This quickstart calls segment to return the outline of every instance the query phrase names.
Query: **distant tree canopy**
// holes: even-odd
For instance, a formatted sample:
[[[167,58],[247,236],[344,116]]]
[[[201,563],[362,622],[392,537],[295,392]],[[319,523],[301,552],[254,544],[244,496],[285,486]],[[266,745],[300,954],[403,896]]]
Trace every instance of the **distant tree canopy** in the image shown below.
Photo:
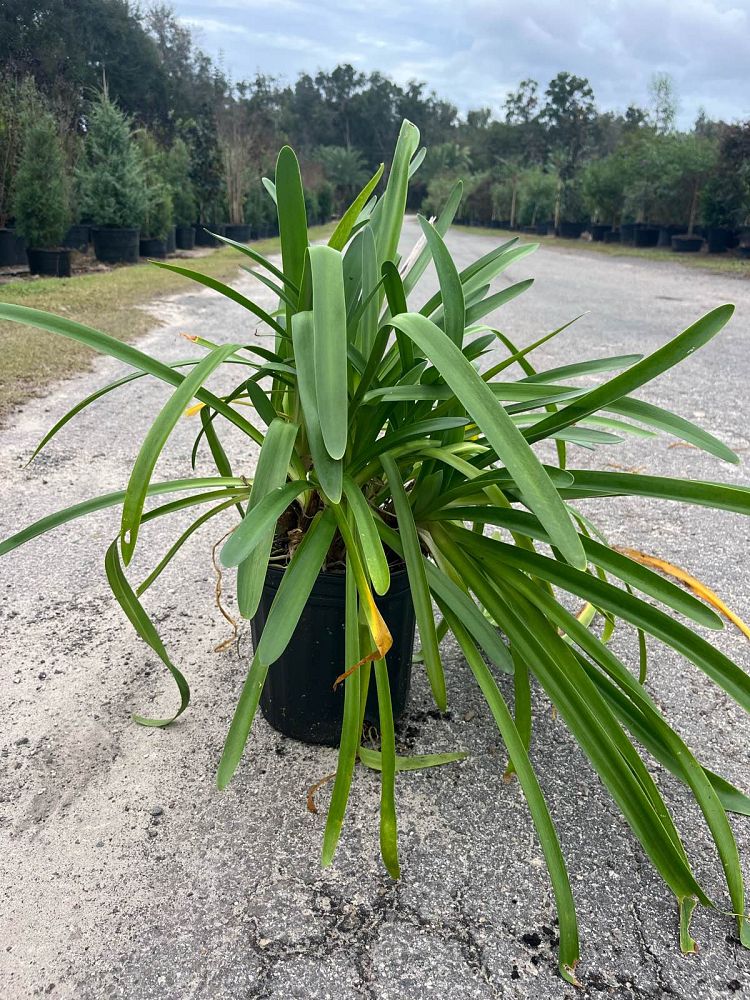
[[[261,176],[270,170],[278,148],[287,141],[298,151],[311,206],[336,207],[391,154],[403,117],[416,123],[430,152],[412,185],[408,205],[432,207],[458,176],[466,178],[464,202],[476,219],[591,218],[681,223],[744,224],[750,214],[750,126],[711,121],[701,112],[692,131],[678,134],[675,126],[678,100],[672,80],[663,73],[652,78],[648,107],[629,106],[622,113],[598,110],[590,81],[563,70],[546,84],[524,78],[499,107],[479,107],[460,115],[455,105],[416,80],[400,85],[379,71],[364,73],[347,64],[298,76],[291,84],[260,73],[236,82],[196,45],[190,30],[165,3],[146,8],[130,0],[6,0],[0,6],[0,217],[6,213],[13,167],[20,152],[19,116],[9,92],[31,81],[58,122],[71,169],[88,131],[91,105],[104,85],[111,100],[139,128],[148,130],[166,155],[177,140],[186,145],[190,192],[197,219],[206,222],[261,213]]]

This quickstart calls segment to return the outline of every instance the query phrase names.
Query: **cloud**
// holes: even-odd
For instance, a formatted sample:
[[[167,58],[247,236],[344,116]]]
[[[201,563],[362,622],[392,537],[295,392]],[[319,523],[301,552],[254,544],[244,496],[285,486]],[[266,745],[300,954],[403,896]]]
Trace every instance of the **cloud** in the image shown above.
[[[251,75],[256,69],[293,80],[301,70],[313,72],[348,60],[362,70],[382,70],[401,82],[419,78],[464,110],[488,105],[498,114],[507,91],[529,76],[543,86],[563,68],[590,79],[601,109],[624,109],[630,102],[646,103],[650,78],[656,72],[668,72],[674,77],[680,97],[682,125],[689,125],[702,105],[711,116],[731,119],[750,116],[744,70],[750,63],[750,0],[577,0],[576,4],[546,0],[432,0],[384,0],[375,7],[367,0],[280,0],[271,5],[262,0],[174,0],[181,19],[201,30],[201,44],[215,55],[219,50],[235,78]]]

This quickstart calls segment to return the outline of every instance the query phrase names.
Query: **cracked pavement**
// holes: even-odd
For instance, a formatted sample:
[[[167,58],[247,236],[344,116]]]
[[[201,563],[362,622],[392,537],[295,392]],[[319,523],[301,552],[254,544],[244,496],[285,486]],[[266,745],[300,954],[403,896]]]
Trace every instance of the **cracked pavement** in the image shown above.
[[[475,1000],[612,996],[622,999],[750,997],[750,955],[740,949],[732,920],[722,913],[696,910],[692,928],[702,950],[687,958],[678,950],[676,906],[545,698],[535,692],[532,754],[568,859],[581,927],[583,992],[565,984],[556,973],[556,915],[543,861],[517,782],[504,783],[505,754],[487,709],[454,643],[444,642],[450,713],[432,712],[426,682],[415,668],[409,713],[399,726],[399,745],[410,753],[465,749],[470,757],[458,765],[400,775],[396,784],[403,879],[394,885],[377,858],[378,775],[358,769],[341,844],[331,869],[318,867],[324,816],[306,811],[306,789],[335,768],[335,752],[288,741],[259,718],[235,781],[223,794],[212,783],[224,736],[249,659],[249,627],[244,624],[239,650],[213,651],[229,633],[213,602],[211,547],[232,523],[231,516],[194,536],[144,601],[168,647],[192,684],[193,704],[175,726],[163,731],[134,726],[130,712],[166,712],[176,696],[159,660],[137,639],[107,590],[102,550],[118,529],[116,509],[65,526],[4,558],[0,570],[0,706],[4,723],[0,746],[0,997],[149,1000],[419,1000],[442,997]],[[594,356],[652,350],[717,303],[734,300],[738,314],[718,340],[640,395],[698,420],[746,456],[750,447],[747,336],[750,282],[667,264],[588,254],[572,245],[568,251],[543,250],[510,270],[512,281],[534,274],[536,286],[501,311],[503,331],[523,344],[585,311],[583,318],[534,357],[546,367]],[[22,466],[39,437],[75,400],[120,372],[119,365],[103,358],[93,370],[26,404],[0,433],[0,536],[66,504],[122,486],[151,417],[169,391],[147,378],[125,387],[78,416],[28,469]],[[743,615],[750,616],[749,523],[734,515],[625,498],[581,504],[615,542],[650,551],[694,571]],[[747,790],[750,726],[740,710],[681,657],[652,641],[649,690],[701,759]],[[223,341],[246,338],[253,326],[238,306],[187,285],[185,293],[151,307],[162,323],[138,345],[168,361],[192,355],[180,331]],[[663,438],[630,442],[592,454],[571,447],[572,463],[748,483],[747,473]],[[647,758],[674,813],[699,878],[723,907],[729,905],[706,827],[684,787]],[[188,522],[149,524],[130,577],[138,581]],[[157,479],[184,476],[196,422],[182,421],[157,468]],[[487,236],[456,233],[449,240],[461,267],[494,245]],[[748,643],[731,627],[711,638],[746,668],[750,667]],[[230,433],[226,442],[238,473],[252,474],[255,451]],[[747,875],[750,856],[750,818],[732,817]],[[636,663],[635,635],[622,627],[614,644],[630,664]],[[237,285],[264,298],[266,291],[245,274]],[[227,606],[233,608],[233,580],[223,581]],[[329,785],[317,793],[320,806],[328,804]],[[418,234],[409,221],[405,245]],[[212,474],[204,454],[199,469]]]

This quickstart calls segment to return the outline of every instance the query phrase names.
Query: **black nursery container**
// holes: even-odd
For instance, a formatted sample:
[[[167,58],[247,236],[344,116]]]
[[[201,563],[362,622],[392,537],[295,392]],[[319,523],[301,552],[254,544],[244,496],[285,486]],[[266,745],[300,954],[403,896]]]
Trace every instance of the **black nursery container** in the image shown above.
[[[238,242],[246,243],[250,241],[251,237],[251,225],[246,223],[241,224],[225,224],[223,235]]]
[[[187,225],[178,225],[176,228],[176,248],[184,250],[191,250],[195,247],[196,233],[195,227]]]
[[[124,263],[137,264],[139,259],[139,236],[140,230],[136,228],[98,227],[93,229],[93,239],[95,255],[99,261],[107,263]]]
[[[166,239],[154,238],[141,238],[139,241],[139,254],[141,257],[162,259],[166,257],[168,252],[168,245]]]
[[[70,226],[63,240],[63,247],[70,249],[74,249],[82,253],[87,253],[90,239],[90,227],[87,225],[76,224]]]
[[[209,247],[217,247],[221,245],[221,241],[216,238],[213,234],[225,235],[225,224],[214,223],[212,224],[200,225],[196,227],[195,236],[195,245]]]
[[[65,278],[71,277],[71,249],[28,249],[26,252],[30,274],[35,275]]]
[[[320,573],[290,642],[282,656],[270,667],[260,701],[262,714],[274,728],[292,738],[311,744],[337,746],[340,738],[344,695],[343,684],[333,691],[334,680],[350,665],[345,664],[345,573]],[[391,572],[391,585],[387,594],[375,600],[393,638],[393,645],[386,658],[389,677],[394,719],[401,715],[408,699],[415,632],[415,617],[406,570]],[[268,617],[271,605],[284,574],[282,569],[269,567],[257,613],[251,622],[252,639],[256,648]],[[374,675],[369,686],[365,718],[377,726],[379,722],[378,703]]]

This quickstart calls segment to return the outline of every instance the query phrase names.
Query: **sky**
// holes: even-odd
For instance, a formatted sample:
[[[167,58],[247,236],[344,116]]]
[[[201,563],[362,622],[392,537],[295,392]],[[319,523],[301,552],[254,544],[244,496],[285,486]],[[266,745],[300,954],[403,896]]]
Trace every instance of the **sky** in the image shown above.
[[[543,86],[562,69],[590,79],[600,110],[624,110],[629,103],[647,104],[649,82],[655,72],[667,72],[673,77],[679,98],[678,124],[689,127],[702,107],[711,118],[750,119],[750,91],[746,75],[750,62],[750,0],[461,0],[171,0],[179,18],[192,28],[199,44],[209,54],[219,59],[234,79],[248,78],[258,70],[292,83],[300,71],[314,72],[347,61],[360,71],[382,70],[402,85],[412,79],[424,81],[440,96],[451,100],[461,111],[488,106],[498,118],[506,93],[528,76]]]

